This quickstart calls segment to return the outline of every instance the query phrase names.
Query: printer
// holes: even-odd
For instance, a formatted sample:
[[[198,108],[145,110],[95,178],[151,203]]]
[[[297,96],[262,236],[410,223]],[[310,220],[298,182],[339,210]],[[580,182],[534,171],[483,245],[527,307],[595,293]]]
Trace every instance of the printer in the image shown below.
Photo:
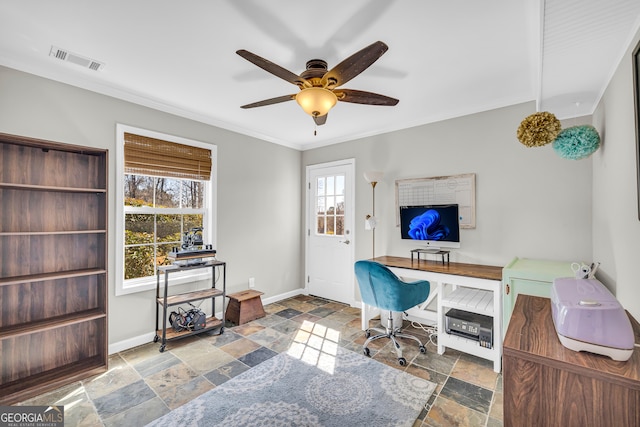
[[[566,347],[575,351],[584,351],[607,356],[616,361],[627,361],[631,356],[634,349],[634,333],[629,319],[624,309],[618,301],[602,283],[595,279],[558,278],[553,281],[551,289],[551,301],[553,322],[560,342]]]

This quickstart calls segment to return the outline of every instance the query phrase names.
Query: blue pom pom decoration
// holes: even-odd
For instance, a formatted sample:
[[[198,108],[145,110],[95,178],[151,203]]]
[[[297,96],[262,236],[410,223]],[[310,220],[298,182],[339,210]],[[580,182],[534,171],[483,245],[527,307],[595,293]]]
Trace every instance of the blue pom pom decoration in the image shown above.
[[[580,160],[588,157],[600,147],[600,137],[596,129],[590,125],[581,125],[572,127],[562,130],[552,144],[554,150],[560,157],[573,160]]]

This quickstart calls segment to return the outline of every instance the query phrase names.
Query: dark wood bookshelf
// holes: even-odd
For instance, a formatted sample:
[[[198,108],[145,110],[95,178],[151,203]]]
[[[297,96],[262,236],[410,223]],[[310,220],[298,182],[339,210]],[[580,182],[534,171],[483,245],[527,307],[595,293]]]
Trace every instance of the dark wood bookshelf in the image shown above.
[[[108,207],[107,150],[72,145],[0,133],[0,260],[0,400],[0,404],[13,404],[77,380],[106,371],[108,359],[107,308],[107,217]]]

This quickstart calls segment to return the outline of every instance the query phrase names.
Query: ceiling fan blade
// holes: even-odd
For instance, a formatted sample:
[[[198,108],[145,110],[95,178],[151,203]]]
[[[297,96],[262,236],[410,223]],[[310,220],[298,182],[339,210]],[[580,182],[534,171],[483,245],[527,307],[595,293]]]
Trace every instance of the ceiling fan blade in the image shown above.
[[[339,101],[352,103],[372,105],[389,106],[394,106],[400,101],[397,99],[370,92],[346,89],[341,89],[334,92],[336,95]]]
[[[344,84],[358,75],[370,66],[388,50],[388,46],[381,41],[377,41],[352,55],[341,62],[326,73],[322,78],[321,82],[324,87],[333,88],[340,86]]]
[[[258,107],[270,105],[288,101],[296,99],[295,93],[291,95],[286,95],[269,99],[264,100],[241,106],[241,108],[245,109]]]
[[[236,53],[240,56],[268,72],[284,80],[300,87],[302,87],[307,80],[282,67],[253,53],[243,49],[236,51]]]
[[[328,114],[326,114],[322,116],[317,116],[313,117],[316,124],[316,125],[321,126],[319,125],[324,125],[326,122]]]

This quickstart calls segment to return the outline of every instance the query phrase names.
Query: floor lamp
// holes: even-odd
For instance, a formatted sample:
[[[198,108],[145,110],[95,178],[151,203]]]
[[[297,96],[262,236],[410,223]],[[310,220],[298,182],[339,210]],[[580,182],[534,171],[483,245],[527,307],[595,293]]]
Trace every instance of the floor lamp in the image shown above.
[[[375,258],[375,229],[376,225],[375,210],[375,188],[377,183],[381,180],[383,176],[383,172],[379,171],[370,171],[364,173],[364,177],[367,182],[371,184],[372,188],[372,215],[366,215],[366,221],[367,227],[372,230],[372,246],[373,258]]]

